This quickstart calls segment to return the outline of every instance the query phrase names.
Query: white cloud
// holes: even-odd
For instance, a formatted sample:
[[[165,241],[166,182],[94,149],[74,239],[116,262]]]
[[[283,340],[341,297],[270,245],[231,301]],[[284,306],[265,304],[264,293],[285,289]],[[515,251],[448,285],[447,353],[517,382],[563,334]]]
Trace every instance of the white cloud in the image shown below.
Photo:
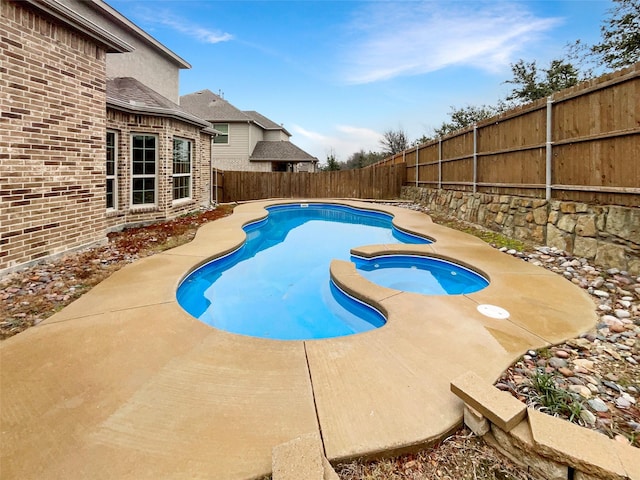
[[[301,148],[319,159],[321,163],[325,163],[327,156],[333,152],[335,154],[338,161],[346,161],[352,154],[361,150],[368,151],[376,151],[380,150],[380,141],[382,138],[382,134],[367,128],[345,125],[334,125],[329,133],[322,133],[308,130],[298,125],[294,125],[290,128],[295,134],[291,141]]]
[[[207,28],[194,23],[178,16],[173,12],[167,10],[153,11],[145,10],[138,13],[144,17],[145,21],[168,27],[180,33],[184,34],[204,43],[213,44],[229,41],[235,37],[231,34],[214,29]]]
[[[450,66],[465,65],[492,71],[499,70],[514,60],[515,55],[541,34],[561,22],[556,18],[538,18],[526,11],[524,4],[453,2],[430,2],[377,2],[366,5],[348,27],[350,39],[342,50],[347,52],[345,59],[344,80],[351,84],[363,84],[403,76],[423,74]]]

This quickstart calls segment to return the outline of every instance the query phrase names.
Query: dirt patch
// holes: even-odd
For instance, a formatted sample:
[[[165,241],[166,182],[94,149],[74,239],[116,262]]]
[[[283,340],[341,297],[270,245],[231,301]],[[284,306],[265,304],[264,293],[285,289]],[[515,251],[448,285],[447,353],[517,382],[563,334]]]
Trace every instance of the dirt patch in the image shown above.
[[[369,462],[354,462],[337,465],[335,469],[341,480],[425,480],[429,479],[458,480],[530,480],[534,478],[500,454],[466,429],[462,429],[440,443],[413,454]]]

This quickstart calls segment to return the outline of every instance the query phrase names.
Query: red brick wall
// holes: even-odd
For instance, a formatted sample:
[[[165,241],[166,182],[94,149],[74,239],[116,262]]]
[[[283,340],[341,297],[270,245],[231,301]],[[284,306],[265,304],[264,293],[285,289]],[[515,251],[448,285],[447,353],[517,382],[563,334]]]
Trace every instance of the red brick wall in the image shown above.
[[[66,27],[48,20],[21,3],[3,0],[1,4],[0,62],[0,272],[5,269],[103,239],[105,235],[105,50]]]

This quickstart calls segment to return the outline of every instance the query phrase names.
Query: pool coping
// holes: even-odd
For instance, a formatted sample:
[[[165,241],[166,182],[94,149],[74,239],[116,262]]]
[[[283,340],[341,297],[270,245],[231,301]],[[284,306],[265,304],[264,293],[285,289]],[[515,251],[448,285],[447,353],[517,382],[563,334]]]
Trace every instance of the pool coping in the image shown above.
[[[257,478],[271,471],[271,448],[305,434],[319,433],[326,457],[332,462],[402,451],[437,441],[462,423],[462,402],[449,390],[450,381],[470,369],[490,383],[527,349],[555,344],[589,330],[597,322],[593,303],[586,293],[560,276],[504,254],[472,236],[435,224],[426,214],[389,205],[342,199],[278,199],[238,204],[232,215],[200,227],[193,242],[129,264],[47,321],[0,344],[2,399],[2,442],[10,447],[0,452],[3,470],[23,478],[38,472],[44,477],[64,476],[65,472],[80,472],[90,478],[153,478],[185,475],[230,478]],[[352,336],[321,340],[287,341],[259,339],[232,334],[206,326],[183,312],[174,298],[177,286],[187,274],[211,259],[233,251],[246,239],[241,227],[267,216],[265,207],[280,203],[337,203],[393,214],[396,227],[436,239],[435,244],[354,246],[363,255],[412,252],[451,259],[484,273],[492,283],[483,290],[468,295],[431,297],[384,288],[365,280],[350,262],[334,261],[330,267],[333,280],[348,293],[380,309],[388,318],[385,327]],[[501,320],[483,316],[476,308],[482,304],[498,305],[510,312],[510,318]]]

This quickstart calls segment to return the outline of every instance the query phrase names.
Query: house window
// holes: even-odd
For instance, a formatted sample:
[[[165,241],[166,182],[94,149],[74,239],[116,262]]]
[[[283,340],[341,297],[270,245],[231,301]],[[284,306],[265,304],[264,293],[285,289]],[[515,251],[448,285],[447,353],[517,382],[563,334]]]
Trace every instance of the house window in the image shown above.
[[[106,136],[106,209],[115,209],[117,205],[117,133],[112,131],[107,131]]]
[[[229,124],[224,124],[213,124],[213,128],[218,131],[223,133],[217,135],[213,137],[214,144],[229,144]]]
[[[131,151],[132,159],[132,205],[155,205],[156,201],[156,189],[157,137],[154,135],[144,135],[134,134],[132,137],[132,147]]]
[[[174,138],[173,145],[173,200],[179,200],[191,197],[191,159],[192,143],[188,140],[180,138]]]

